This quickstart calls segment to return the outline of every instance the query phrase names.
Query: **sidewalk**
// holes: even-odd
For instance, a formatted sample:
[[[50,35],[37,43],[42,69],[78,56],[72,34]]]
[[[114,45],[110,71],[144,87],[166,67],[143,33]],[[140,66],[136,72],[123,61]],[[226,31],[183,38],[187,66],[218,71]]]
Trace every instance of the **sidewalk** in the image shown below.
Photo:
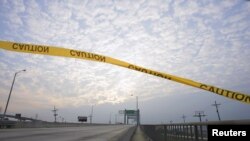
[[[132,141],[150,141],[150,140],[141,129],[139,126],[138,126],[131,140]]]

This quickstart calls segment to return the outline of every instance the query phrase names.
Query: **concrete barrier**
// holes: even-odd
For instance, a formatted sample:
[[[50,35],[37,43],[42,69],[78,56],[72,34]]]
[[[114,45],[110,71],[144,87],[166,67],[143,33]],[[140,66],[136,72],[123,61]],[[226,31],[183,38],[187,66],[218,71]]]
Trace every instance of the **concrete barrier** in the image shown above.
[[[65,123],[53,122],[37,121],[30,122],[18,121],[1,121],[0,119],[0,128],[45,128],[62,127],[75,127],[92,126],[99,126],[103,125],[107,126],[111,124],[97,124],[81,123],[71,123],[67,122]]]

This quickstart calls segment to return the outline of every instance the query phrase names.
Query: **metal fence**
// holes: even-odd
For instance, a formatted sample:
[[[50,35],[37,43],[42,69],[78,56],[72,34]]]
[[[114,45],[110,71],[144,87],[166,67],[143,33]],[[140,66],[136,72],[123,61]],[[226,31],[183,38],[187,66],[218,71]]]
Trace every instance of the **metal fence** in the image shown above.
[[[250,124],[250,120],[233,120],[232,121],[228,121],[208,122],[191,123],[175,124],[155,125],[141,125],[141,128],[150,139],[154,141],[204,141],[208,140],[207,129],[208,125],[239,125]]]

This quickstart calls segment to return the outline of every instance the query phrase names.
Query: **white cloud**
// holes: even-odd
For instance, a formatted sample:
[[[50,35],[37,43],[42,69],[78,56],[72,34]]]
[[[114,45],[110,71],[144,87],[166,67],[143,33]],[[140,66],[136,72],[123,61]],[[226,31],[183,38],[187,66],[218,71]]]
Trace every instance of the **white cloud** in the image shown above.
[[[6,22],[10,28],[12,28],[17,29],[23,25],[23,21],[21,19],[20,15],[25,11],[25,7],[23,3],[23,1],[19,0],[15,1],[3,1],[2,5],[4,8],[7,13],[8,11],[8,15],[3,15],[4,18],[8,18],[10,20],[6,21]]]
[[[60,46],[97,53],[120,59],[156,70],[228,88],[242,87],[249,83],[249,44],[248,40],[249,34],[249,11],[246,6],[239,6],[241,2],[208,2],[208,4],[198,1],[187,2],[183,1],[123,1],[75,1],[71,2],[49,1],[40,2],[36,1],[25,2],[17,1],[0,6],[5,15],[0,14],[6,21],[0,22],[0,26],[7,27],[0,35],[5,40]],[[149,75],[108,64],[74,59],[26,54],[13,53],[1,50],[0,63],[1,71],[0,76],[0,92],[7,96],[9,86],[14,73],[20,69],[27,68],[27,72],[19,78],[20,82],[15,86],[16,92],[14,109],[37,107],[47,108],[54,105],[61,107],[77,107],[85,105],[112,103],[112,104],[125,103],[131,98],[130,93],[138,94],[143,102],[162,97],[195,93],[203,91]],[[23,106],[19,106],[24,100],[22,96],[27,97],[26,102]],[[6,13],[11,6],[14,10]],[[24,93],[21,97],[18,93]]]

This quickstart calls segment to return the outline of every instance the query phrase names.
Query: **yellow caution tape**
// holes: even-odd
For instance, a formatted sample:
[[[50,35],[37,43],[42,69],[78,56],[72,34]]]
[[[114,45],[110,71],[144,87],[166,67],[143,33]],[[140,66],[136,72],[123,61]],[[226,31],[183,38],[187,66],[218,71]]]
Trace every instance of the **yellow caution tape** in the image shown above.
[[[149,74],[166,79],[178,82],[184,84],[188,85],[205,90],[212,92],[216,94],[224,96],[228,98],[250,104],[250,96],[245,94],[228,90],[220,88],[214,86],[201,83],[195,81],[180,77],[160,72],[148,69],[116,59],[109,57],[97,54],[82,51],[70,49],[56,47],[52,46],[48,46],[31,44],[20,43],[4,41],[0,41],[0,48],[12,51],[19,52],[37,54],[68,57],[80,59],[84,59],[93,61],[109,63],[115,65],[123,67],[141,72]]]

